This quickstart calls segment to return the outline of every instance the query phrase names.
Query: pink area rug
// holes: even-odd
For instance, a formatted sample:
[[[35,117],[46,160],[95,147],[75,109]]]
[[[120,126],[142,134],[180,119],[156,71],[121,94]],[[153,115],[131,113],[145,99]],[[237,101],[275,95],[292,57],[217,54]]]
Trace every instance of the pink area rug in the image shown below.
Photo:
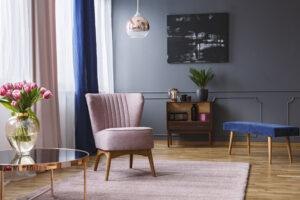
[[[196,200],[205,199],[209,200],[222,199],[227,200],[244,199],[246,190],[249,171],[249,163],[227,162],[186,161],[156,160],[154,161],[157,177],[152,177],[150,172],[148,160],[140,159],[134,159],[133,165],[133,169],[129,169],[129,159],[113,159],[111,165],[110,177],[108,182],[104,181],[104,173],[105,163],[100,163],[96,173],[90,167],[87,172],[87,200],[170,200]],[[61,180],[54,183],[54,187],[55,199],[66,200],[83,199],[83,171],[70,177]],[[47,193],[37,199],[44,200],[51,200],[50,193]],[[20,198],[22,200],[32,196],[42,190],[37,190],[32,193]]]

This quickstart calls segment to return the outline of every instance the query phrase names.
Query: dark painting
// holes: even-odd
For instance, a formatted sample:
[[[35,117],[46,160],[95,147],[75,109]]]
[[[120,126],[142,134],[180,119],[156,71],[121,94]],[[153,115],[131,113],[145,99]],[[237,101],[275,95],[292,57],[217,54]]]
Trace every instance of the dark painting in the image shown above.
[[[168,63],[209,63],[228,62],[228,18],[229,18],[227,13],[214,13],[210,14],[200,14],[178,15],[167,15],[168,50]]]

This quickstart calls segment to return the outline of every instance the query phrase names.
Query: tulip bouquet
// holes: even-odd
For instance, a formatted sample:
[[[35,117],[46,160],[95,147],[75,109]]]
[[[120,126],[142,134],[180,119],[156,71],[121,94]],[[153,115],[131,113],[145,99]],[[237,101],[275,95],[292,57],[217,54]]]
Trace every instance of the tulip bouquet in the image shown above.
[[[22,82],[12,83],[7,83],[1,86],[0,87],[0,96],[3,96],[0,99],[0,103],[4,106],[12,111],[12,116],[16,116],[18,121],[24,121],[28,119],[28,118],[32,119],[37,122],[39,127],[38,119],[36,115],[31,109],[34,104],[40,100],[45,99],[49,99],[52,95],[51,91],[43,87],[38,87],[36,83],[28,83],[25,81]],[[28,136],[28,131],[29,127],[24,123],[19,123],[19,124],[15,131],[16,132],[13,138],[15,142],[27,142],[31,140],[31,136]]]

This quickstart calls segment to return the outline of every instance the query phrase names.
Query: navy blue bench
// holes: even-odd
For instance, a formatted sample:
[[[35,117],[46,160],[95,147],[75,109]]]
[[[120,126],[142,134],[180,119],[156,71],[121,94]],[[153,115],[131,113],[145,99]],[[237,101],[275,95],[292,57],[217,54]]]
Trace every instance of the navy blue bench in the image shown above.
[[[287,146],[290,162],[292,162],[292,158],[290,142],[289,136],[299,136],[299,128],[294,126],[281,125],[277,124],[272,124],[253,122],[248,122],[236,121],[234,122],[224,122],[223,125],[223,130],[227,130],[230,131],[230,136],[229,149],[228,153],[231,154],[232,143],[234,135],[234,132],[240,132],[247,133],[247,139],[248,153],[250,156],[250,134],[254,134],[267,136],[268,138],[269,163],[271,164],[272,160],[272,137],[286,137]]]

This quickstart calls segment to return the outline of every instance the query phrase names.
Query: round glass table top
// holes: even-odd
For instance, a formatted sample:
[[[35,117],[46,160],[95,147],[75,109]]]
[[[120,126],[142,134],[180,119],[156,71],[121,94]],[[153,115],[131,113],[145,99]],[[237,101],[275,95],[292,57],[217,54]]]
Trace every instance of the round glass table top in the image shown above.
[[[84,151],[75,149],[57,148],[42,148],[40,149],[34,149],[30,151],[30,156],[20,156],[16,154],[13,150],[0,151],[0,169],[6,171],[10,171],[14,170],[21,171],[27,171],[46,170],[69,167],[76,165],[80,165],[83,163],[88,161],[89,157],[89,153]]]

